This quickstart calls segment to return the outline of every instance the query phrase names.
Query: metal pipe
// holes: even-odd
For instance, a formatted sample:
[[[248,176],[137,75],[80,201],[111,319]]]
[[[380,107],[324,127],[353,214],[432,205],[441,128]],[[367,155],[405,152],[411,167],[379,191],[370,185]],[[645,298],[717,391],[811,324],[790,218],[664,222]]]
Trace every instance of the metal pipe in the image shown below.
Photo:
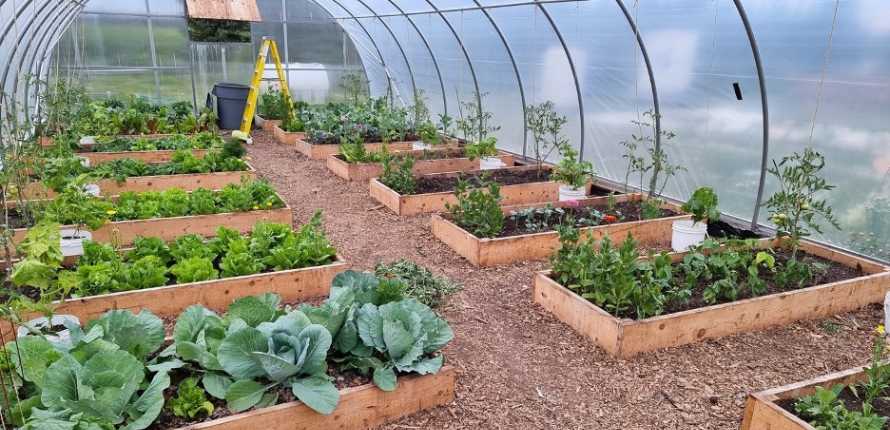
[[[616,0],[617,3],[628,22],[634,34],[642,55],[649,79],[653,102],[655,129],[655,149],[657,153],[661,150],[661,118],[660,105],[656,83],[652,64],[646,46],[636,23],[629,11],[622,0]],[[658,171],[653,171],[653,182],[657,177]],[[655,187],[650,183],[650,192],[655,192]]]
[[[367,29],[358,18],[353,18],[353,19],[366,35],[376,51],[387,78],[387,84],[388,92],[392,94],[392,82],[393,80],[386,65],[385,60],[376,42]],[[347,9],[339,0],[330,0],[350,15],[354,16],[351,10]],[[328,10],[320,3],[313,1],[323,9]]]
[[[423,11],[407,12],[403,15],[421,15],[432,14],[438,11],[444,13],[456,12],[473,11],[488,9],[506,8],[520,6],[554,3],[579,3],[591,0],[548,0],[534,1],[530,0],[521,2],[500,4],[484,5],[469,7],[441,8],[436,8],[432,11]],[[373,18],[380,17],[401,16],[404,14],[393,14],[386,14],[363,16],[357,16],[357,18]],[[353,19],[349,17],[333,17],[333,19]]]
[[[558,39],[564,51],[568,61],[576,90],[577,99],[579,108],[580,126],[580,139],[579,160],[583,160],[584,156],[585,137],[586,133],[585,126],[585,117],[582,93],[574,62],[566,42],[551,16],[542,3],[536,3],[550,24]]]
[[[378,19],[393,39],[405,62],[411,81],[412,88],[414,95],[413,100],[416,100],[417,96],[417,90],[416,83],[412,68],[407,56],[402,45],[399,41],[395,34],[386,22],[386,21],[379,17],[376,18]],[[367,4],[364,0],[356,0],[373,13],[374,11]]]
[[[398,10],[402,13],[420,37],[428,52],[431,58],[439,80],[443,103],[444,115],[448,115],[448,111],[447,96],[445,92],[445,88],[444,83],[437,58],[432,49],[428,41],[414,21],[409,15],[405,14],[403,9],[397,5],[397,3],[393,0],[387,0]]]
[[[769,153],[769,115],[766,82],[762,61],[755,35],[741,0],[733,0],[745,29],[751,47],[757,74],[760,93],[762,112],[762,132],[761,169],[754,211],[751,222],[751,229],[755,231],[758,227],[758,220],[765,187],[767,168]]]
[[[478,0],[472,0],[480,9],[489,21],[495,30],[503,45],[510,60],[517,82],[522,105],[523,115],[523,149],[522,156],[525,157],[527,152],[528,134],[527,109],[527,103],[521,76],[513,54],[512,50],[499,26],[498,26],[488,10],[481,5]]]

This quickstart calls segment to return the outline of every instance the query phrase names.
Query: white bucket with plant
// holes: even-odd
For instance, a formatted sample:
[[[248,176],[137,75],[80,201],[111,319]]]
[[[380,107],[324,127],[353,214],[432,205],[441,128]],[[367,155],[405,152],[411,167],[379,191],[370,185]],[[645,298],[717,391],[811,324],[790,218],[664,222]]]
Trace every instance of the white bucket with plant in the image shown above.
[[[591,163],[586,161],[579,161],[578,152],[567,142],[560,146],[560,153],[563,158],[556,166],[551,175],[551,179],[560,183],[559,188],[559,201],[570,201],[582,199],[587,196],[587,184],[595,177],[595,172]]]
[[[64,286],[70,283],[58,278],[58,271],[62,266],[64,257],[61,246],[60,224],[44,221],[31,228],[24,239],[19,245],[23,257],[13,267],[9,277],[11,284],[19,288],[29,287],[39,292],[38,299],[33,301],[28,297],[9,305],[10,314],[19,326],[16,333],[19,337],[31,334],[41,334],[54,341],[65,341],[68,337],[68,327],[79,322],[76,317],[69,315],[55,315],[53,302],[64,300],[68,292]],[[18,315],[22,313],[32,313],[36,311],[41,312],[44,316],[22,322]]]
[[[97,144],[96,143],[96,136],[82,136],[80,140],[79,141],[79,145],[83,147],[85,146],[89,146]]]
[[[490,136],[476,142],[466,145],[466,154],[471,160],[480,159],[480,170],[492,170],[506,167],[506,164],[498,157],[497,143],[497,138]]]
[[[717,221],[720,217],[718,206],[718,197],[711,187],[701,187],[695,191],[687,202],[682,206],[682,210],[692,215],[692,219],[674,221],[672,225],[672,249],[677,252],[684,252],[704,241],[707,235],[708,221]]]
[[[60,240],[60,244],[63,256],[67,257],[74,256],[81,256],[84,252],[83,244],[84,240],[92,240],[92,232],[73,228],[71,229],[61,229],[60,232],[61,236]]]

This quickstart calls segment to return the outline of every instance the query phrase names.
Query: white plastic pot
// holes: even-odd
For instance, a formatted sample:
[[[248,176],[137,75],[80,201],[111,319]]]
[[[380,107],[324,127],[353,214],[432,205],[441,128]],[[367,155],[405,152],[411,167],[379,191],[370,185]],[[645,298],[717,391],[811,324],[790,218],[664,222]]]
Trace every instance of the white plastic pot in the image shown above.
[[[94,136],[82,136],[79,142],[80,146],[88,146],[96,144],[96,137]]]
[[[96,184],[87,184],[85,185],[84,186],[84,192],[91,195],[96,196],[98,197],[101,193],[100,185]]]
[[[81,159],[80,160],[83,167],[90,167],[90,159],[86,157],[77,157]]]
[[[88,231],[73,229],[60,229],[61,237],[61,249],[63,256],[67,257],[72,256],[79,256],[83,255],[83,240],[92,240],[92,234]]]
[[[559,187],[559,202],[570,201],[575,201],[580,200],[586,198],[586,187],[580,187],[576,188],[569,185],[565,185],[561,184]]]
[[[691,220],[679,220],[672,223],[672,249],[677,252],[685,252],[691,247],[699,244],[704,241],[707,234],[707,224],[704,222],[695,223]]]
[[[21,338],[32,333],[27,327],[29,327],[36,331],[39,331],[44,328],[60,325],[63,326],[67,322],[79,325],[80,321],[77,317],[72,315],[61,314],[52,316],[51,322],[45,317],[41,317],[33,319],[25,323],[17,329],[17,337]],[[70,331],[66,329],[59,332],[45,335],[46,339],[52,342],[65,342],[70,341]]]
[[[506,167],[506,165],[500,158],[496,157],[485,157],[480,160],[480,170],[489,170],[498,169]]]
[[[412,142],[412,150],[428,150],[432,149],[432,146],[422,141],[414,141],[416,142]]]

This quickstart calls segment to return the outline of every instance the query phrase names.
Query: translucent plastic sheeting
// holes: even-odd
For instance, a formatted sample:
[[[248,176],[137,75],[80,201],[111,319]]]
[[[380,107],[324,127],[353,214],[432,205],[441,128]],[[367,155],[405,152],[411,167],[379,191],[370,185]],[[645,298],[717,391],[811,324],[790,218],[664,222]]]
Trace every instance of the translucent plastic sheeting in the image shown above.
[[[528,104],[538,104],[548,101],[553,101],[557,112],[568,119],[563,133],[572,142],[578,145],[581,133],[580,122],[580,109],[568,59],[551,25],[536,5],[524,5],[514,7],[490,9],[490,13],[510,44],[522,79]],[[521,112],[510,125],[514,127],[520,127],[523,120]],[[530,135],[528,146],[533,143]]]
[[[721,198],[721,209],[725,212],[746,217],[752,216],[759,179],[762,132],[761,107],[753,55],[738,13],[731,1],[674,0],[647,3],[631,10],[638,24],[651,58],[661,104],[662,130],[675,132],[678,136],[664,144],[672,162],[688,168],[669,184],[665,193],[684,200],[696,188],[704,185],[713,186]],[[733,86],[738,83],[743,100],[736,99]],[[637,72],[638,82],[648,79]]]
[[[481,11],[447,12],[446,17],[456,27],[474,65],[480,89],[486,95],[483,101],[483,108],[493,114],[492,123],[501,127],[497,134],[499,147],[517,153],[522,154],[524,142],[523,111],[518,82],[510,59],[505,48],[491,23]]]
[[[437,115],[445,113],[446,106],[443,102],[443,88],[436,62],[431,55],[431,51],[424,42],[424,40],[406,16],[383,17],[401,42],[409,61],[412,65],[412,70],[417,89],[431,113],[433,118],[437,118]],[[414,104],[412,99],[409,104]]]
[[[771,130],[770,155],[773,159],[811,145],[827,157],[827,177],[839,188],[827,195],[843,227],[842,233],[828,227],[825,238],[860,251],[890,259],[890,186],[890,129],[888,125],[888,108],[890,100],[890,4],[884,1],[827,1],[793,2],[747,1],[746,7],[758,37],[768,82]],[[768,181],[767,196],[775,189],[775,181]]]

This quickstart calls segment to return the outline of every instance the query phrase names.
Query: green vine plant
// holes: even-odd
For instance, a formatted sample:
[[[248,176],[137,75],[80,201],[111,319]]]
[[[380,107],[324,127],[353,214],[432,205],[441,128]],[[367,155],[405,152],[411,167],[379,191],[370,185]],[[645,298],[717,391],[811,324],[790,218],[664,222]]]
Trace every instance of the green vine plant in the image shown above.
[[[346,73],[341,77],[339,86],[343,93],[346,101],[354,106],[358,106],[365,96],[366,81],[357,73]]]
[[[454,193],[457,198],[457,203],[453,205],[446,203],[446,209],[457,225],[478,237],[486,238],[497,237],[504,230],[504,218],[500,204],[502,198],[500,194],[500,185],[493,181],[476,188],[471,188],[468,181],[459,180]]]
[[[531,131],[534,143],[533,150],[534,158],[536,162],[538,173],[538,177],[540,177],[544,164],[554,151],[562,151],[562,147],[570,145],[568,139],[562,135],[562,129],[567,122],[566,117],[558,114],[555,110],[553,101],[547,101],[538,105],[532,105],[527,108],[526,123],[529,130]]]
[[[490,135],[500,130],[501,126],[492,124],[493,118],[493,113],[484,110],[482,103],[488,93],[474,93],[470,101],[461,101],[459,104],[459,117],[456,121],[456,126],[461,132],[466,142],[480,142],[490,137]]]
[[[774,159],[768,171],[776,180],[779,188],[763,205],[768,208],[771,221],[776,225],[778,236],[787,238],[792,251],[791,260],[796,262],[801,240],[815,233],[821,234],[823,230],[822,221],[839,230],[841,228],[833,213],[831,206],[819,196],[835,188],[821,175],[826,163],[824,156],[811,148],[805,148],[803,153],[795,153],[784,157],[777,163]]]
[[[620,142],[624,149],[623,157],[626,161],[626,167],[624,185],[626,193],[630,188],[630,179],[632,175],[638,175],[639,179],[638,189],[642,192],[648,189],[648,199],[642,203],[641,219],[653,219],[661,216],[662,196],[667,185],[673,177],[682,172],[687,170],[683,165],[671,163],[665,148],[677,135],[672,131],[664,130],[658,132],[655,128],[655,123],[658,119],[655,113],[651,111],[643,112],[643,120],[634,120],[630,122],[638,127],[638,133],[631,134],[631,139]],[[660,134],[660,145],[656,145],[655,133]],[[648,187],[645,185],[648,174]]]

